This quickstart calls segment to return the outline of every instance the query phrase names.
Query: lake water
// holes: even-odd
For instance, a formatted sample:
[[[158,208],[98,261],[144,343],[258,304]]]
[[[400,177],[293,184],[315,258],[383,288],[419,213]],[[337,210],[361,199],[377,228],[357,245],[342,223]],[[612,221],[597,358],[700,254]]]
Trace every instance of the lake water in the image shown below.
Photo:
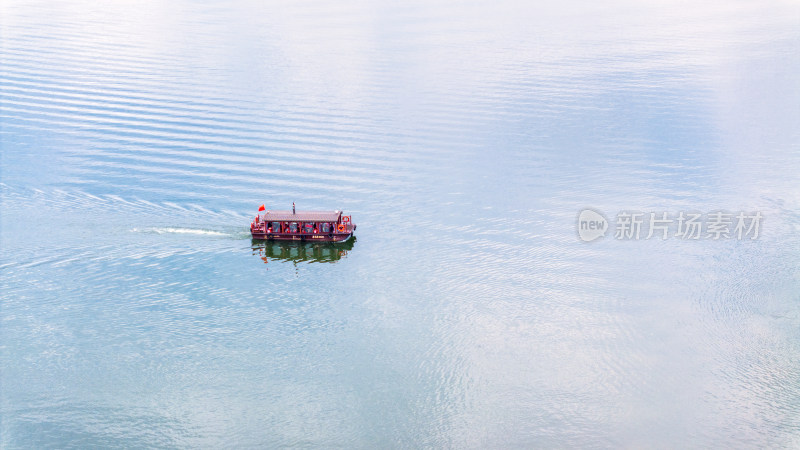
[[[541,447],[800,447],[800,53],[800,6],[791,2],[504,2],[191,2],[10,1],[0,4],[0,415],[0,448],[176,447],[520,448]],[[358,225],[355,241],[344,247],[273,245],[250,241],[248,225],[259,205],[286,210],[295,201],[299,209],[343,209]],[[731,213],[730,238],[681,239],[674,228],[646,239],[650,211],[673,218],[694,210],[709,228],[713,211]],[[579,240],[576,219],[587,207],[604,215],[607,235],[590,243]],[[644,213],[640,239],[616,235],[627,211]],[[763,216],[757,236],[733,234],[738,212]]]

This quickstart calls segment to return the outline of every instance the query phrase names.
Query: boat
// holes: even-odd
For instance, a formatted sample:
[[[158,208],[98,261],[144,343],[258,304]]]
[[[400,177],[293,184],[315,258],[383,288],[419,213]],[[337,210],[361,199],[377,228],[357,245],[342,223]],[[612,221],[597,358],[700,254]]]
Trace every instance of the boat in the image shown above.
[[[353,237],[356,226],[349,215],[343,215],[343,211],[297,211],[293,203],[292,210],[266,210],[263,204],[259,209],[259,213],[250,224],[252,239],[259,240],[293,241],[310,242],[344,242]]]

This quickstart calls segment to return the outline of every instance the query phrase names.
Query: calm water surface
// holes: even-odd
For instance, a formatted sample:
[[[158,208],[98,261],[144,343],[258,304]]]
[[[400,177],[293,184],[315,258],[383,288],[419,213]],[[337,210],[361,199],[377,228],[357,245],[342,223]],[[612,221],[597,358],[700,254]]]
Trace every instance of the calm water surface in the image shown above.
[[[800,447],[800,69],[800,6],[791,2],[616,2],[600,7],[590,2],[455,2],[434,6],[424,2],[29,2],[13,0],[0,3],[0,448],[167,447],[440,447],[473,448],[558,447]],[[619,211],[759,211],[764,217],[758,239],[660,239],[579,241],[575,222],[579,211],[590,206],[613,220]],[[344,209],[358,225],[357,240],[346,247],[252,243],[247,227],[259,204],[285,210],[293,201],[302,209]]]

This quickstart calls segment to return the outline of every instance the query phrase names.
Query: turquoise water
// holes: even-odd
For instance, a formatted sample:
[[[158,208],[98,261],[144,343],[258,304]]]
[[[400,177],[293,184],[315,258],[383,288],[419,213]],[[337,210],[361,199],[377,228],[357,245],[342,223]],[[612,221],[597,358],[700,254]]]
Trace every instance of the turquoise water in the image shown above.
[[[179,447],[529,448],[534,447],[800,447],[800,7],[789,2],[615,3],[453,2],[445,4],[374,2],[11,2],[0,7],[0,448]],[[719,210],[763,214],[758,239],[615,239],[613,230],[619,211],[708,213]],[[346,246],[254,244],[247,228],[258,207],[287,210],[294,201],[300,209],[343,209],[358,224],[357,239]],[[611,221],[611,232],[590,244],[577,238],[576,217],[590,207]]]

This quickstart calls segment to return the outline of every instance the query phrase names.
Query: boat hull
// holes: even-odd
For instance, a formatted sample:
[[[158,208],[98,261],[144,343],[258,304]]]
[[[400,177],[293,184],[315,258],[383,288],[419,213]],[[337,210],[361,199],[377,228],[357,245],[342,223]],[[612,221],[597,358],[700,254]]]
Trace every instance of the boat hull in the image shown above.
[[[283,241],[306,242],[342,242],[346,241],[353,236],[353,232],[339,233],[317,234],[276,233],[263,233],[255,231],[251,233],[253,240],[268,240]]]

